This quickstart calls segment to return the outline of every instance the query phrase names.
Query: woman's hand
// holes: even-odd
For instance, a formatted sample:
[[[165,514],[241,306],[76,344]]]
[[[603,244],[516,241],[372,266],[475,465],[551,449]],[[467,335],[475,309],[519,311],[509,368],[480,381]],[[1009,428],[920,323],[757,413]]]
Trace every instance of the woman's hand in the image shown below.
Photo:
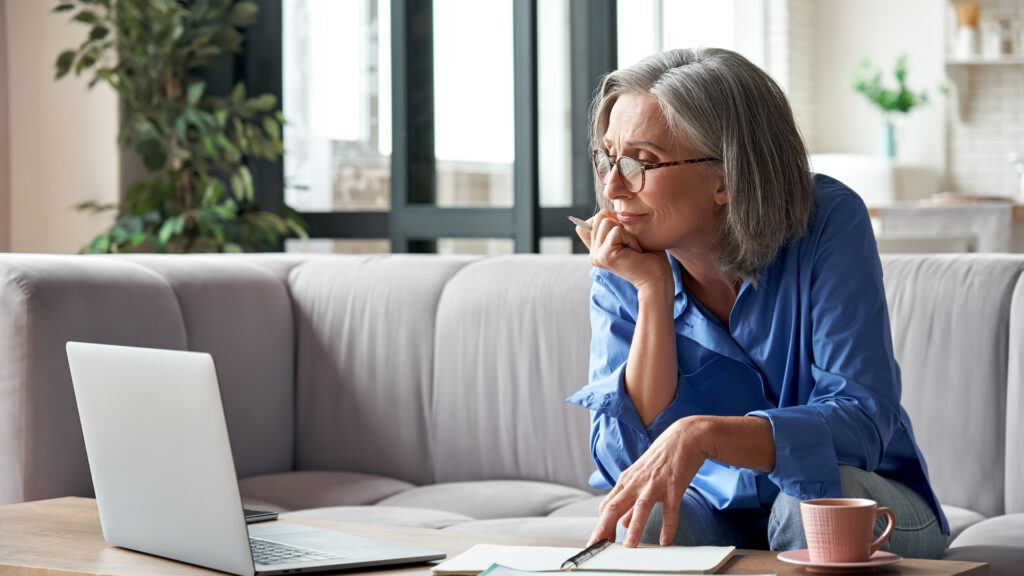
[[[591,228],[590,233],[580,227],[576,227],[577,234],[591,252],[591,264],[615,274],[626,280],[639,290],[644,286],[658,283],[671,282],[671,268],[664,253],[658,252],[645,252],[633,234],[629,233],[610,210],[603,210],[587,221]]]
[[[598,509],[601,515],[587,545],[604,538],[614,541],[616,537],[616,524],[620,519],[628,531],[624,543],[625,547],[635,547],[639,541],[652,509],[660,501],[663,507],[663,525],[659,541],[662,546],[673,543],[678,523],[679,507],[684,493],[709,454],[705,447],[708,432],[707,422],[701,417],[687,417],[677,421],[668,428],[636,462],[621,474],[615,487],[604,499]]]

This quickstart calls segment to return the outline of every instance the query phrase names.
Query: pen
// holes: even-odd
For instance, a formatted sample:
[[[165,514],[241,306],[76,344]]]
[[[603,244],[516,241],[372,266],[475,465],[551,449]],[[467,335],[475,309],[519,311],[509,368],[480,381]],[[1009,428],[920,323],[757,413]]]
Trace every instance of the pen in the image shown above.
[[[596,542],[579,553],[564,562],[559,569],[564,570],[568,570],[579,569],[582,564],[587,560],[591,558],[613,543],[610,539],[605,538]]]
[[[576,225],[583,229],[584,231],[589,233],[591,230],[590,224],[583,220],[572,216],[568,216],[569,220],[573,222]]]

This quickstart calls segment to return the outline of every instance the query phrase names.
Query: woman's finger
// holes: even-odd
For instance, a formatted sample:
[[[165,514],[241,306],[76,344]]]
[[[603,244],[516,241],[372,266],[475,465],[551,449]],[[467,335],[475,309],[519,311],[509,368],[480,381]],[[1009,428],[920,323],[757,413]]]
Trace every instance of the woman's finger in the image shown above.
[[[663,523],[659,541],[660,545],[667,546],[673,544],[678,525],[678,520],[680,505],[680,498],[672,498],[674,491],[670,490],[669,498],[663,504]]]
[[[632,507],[620,521],[620,523],[624,528],[628,528],[633,515],[633,509]]]
[[[639,544],[644,528],[649,517],[655,501],[647,495],[642,495],[635,503],[633,507],[630,521],[625,539],[623,543],[624,547],[635,547]]]
[[[578,226],[575,229],[576,234],[589,250],[591,245],[592,230],[590,231],[584,230],[582,227]]]

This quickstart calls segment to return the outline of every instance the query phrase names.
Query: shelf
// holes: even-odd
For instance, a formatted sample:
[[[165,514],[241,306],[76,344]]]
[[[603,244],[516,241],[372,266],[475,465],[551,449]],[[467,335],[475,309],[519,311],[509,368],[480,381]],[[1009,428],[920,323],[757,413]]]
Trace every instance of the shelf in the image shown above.
[[[1007,55],[996,58],[977,56],[969,58],[946,58],[946,65],[968,65],[972,66],[979,65],[1017,65],[1024,64],[1024,56]]]
[[[1004,56],[997,58],[989,58],[978,56],[971,58],[947,58],[945,64],[946,73],[954,88],[955,105],[959,120],[963,121],[969,96],[971,69],[980,66],[1017,66],[1024,65],[1024,56]]]

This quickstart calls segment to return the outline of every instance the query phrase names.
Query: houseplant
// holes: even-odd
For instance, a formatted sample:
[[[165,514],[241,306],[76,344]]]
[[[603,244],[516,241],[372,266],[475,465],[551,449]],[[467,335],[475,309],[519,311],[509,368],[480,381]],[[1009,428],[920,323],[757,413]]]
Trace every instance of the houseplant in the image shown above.
[[[881,70],[874,69],[870,61],[866,58],[862,60],[857,68],[850,74],[849,81],[851,87],[883,111],[881,136],[879,142],[879,153],[892,158],[896,156],[895,131],[893,121],[895,114],[906,114],[928,101],[928,94],[924,91],[916,92],[908,88],[906,81],[908,72],[907,67],[907,58],[905,54],[897,59],[894,74],[897,84],[895,88],[883,86]]]
[[[89,86],[106,81],[119,95],[123,111],[119,140],[121,147],[132,146],[150,172],[146,178],[130,185],[111,229],[95,238],[83,252],[231,252],[273,250],[284,236],[305,236],[304,225],[295,212],[285,206],[280,215],[261,210],[255,201],[252,176],[244,161],[250,157],[276,161],[282,156],[281,126],[284,120],[271,93],[249,98],[243,83],[237,83],[228,98],[210,95],[195,73],[218,59],[240,53],[243,39],[240,29],[253,24],[258,8],[253,2],[228,0],[59,0],[54,12],[75,12],[71,20],[89,27],[88,36],[79,47],[61,52],[56,62],[58,80],[70,72],[93,74]],[[118,206],[84,202],[77,207],[88,210],[110,210]]]

